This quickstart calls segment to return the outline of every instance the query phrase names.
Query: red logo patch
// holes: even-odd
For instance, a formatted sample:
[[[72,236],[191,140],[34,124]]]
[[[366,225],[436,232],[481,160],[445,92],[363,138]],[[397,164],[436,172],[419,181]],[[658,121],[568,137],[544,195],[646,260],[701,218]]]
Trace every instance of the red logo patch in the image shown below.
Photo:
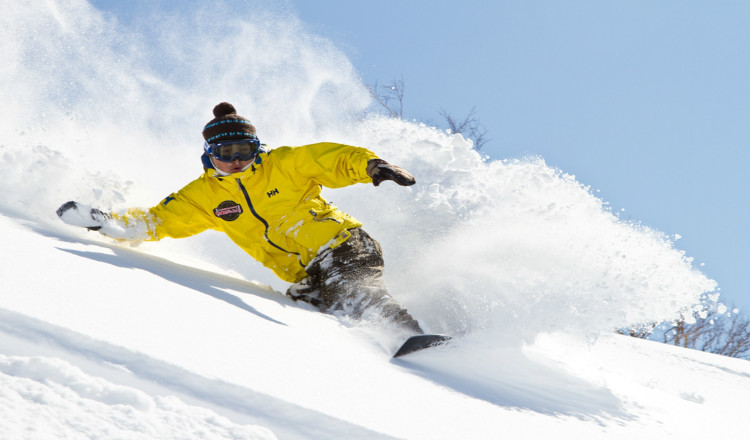
[[[237,219],[243,211],[241,206],[233,201],[229,200],[221,203],[213,211],[215,216],[223,220],[228,221],[233,221]]]

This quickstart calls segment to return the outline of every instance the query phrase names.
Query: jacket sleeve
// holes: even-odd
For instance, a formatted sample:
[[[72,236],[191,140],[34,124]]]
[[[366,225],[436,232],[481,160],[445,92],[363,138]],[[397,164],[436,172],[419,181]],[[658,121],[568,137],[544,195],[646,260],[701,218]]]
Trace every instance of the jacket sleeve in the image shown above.
[[[215,227],[214,219],[203,208],[184,195],[184,190],[170,195],[157,205],[148,211],[155,221],[153,234],[157,240],[165,237],[176,238],[182,238],[191,236]]]
[[[307,179],[313,179],[324,186],[331,188],[337,188],[359,183],[369,183],[373,181],[366,173],[368,160],[379,158],[374,153],[364,148],[341,144],[323,142],[289,149],[289,154],[293,156],[294,172],[300,177]]]
[[[183,194],[189,190],[190,185],[181,191],[172,194],[163,200],[157,205],[147,210],[136,208],[129,209],[123,213],[112,213],[110,218],[100,230],[101,233],[115,239],[129,241],[155,241],[166,237],[177,238],[182,238],[194,235],[214,227],[213,221],[206,211]]]

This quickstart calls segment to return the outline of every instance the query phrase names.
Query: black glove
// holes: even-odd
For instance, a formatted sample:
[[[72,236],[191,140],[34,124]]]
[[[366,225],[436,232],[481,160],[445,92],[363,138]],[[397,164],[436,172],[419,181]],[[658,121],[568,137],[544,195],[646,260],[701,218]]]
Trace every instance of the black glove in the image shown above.
[[[290,286],[285,294],[290,297],[295,301],[304,301],[316,307],[320,307],[325,305],[320,297],[320,292],[311,283],[310,279],[307,277],[302,280]]]
[[[415,178],[405,170],[397,166],[392,165],[381,159],[372,159],[368,161],[367,174],[372,178],[374,186],[379,186],[380,183],[385,180],[391,180],[402,186],[409,186],[416,183]]]
[[[74,201],[69,201],[60,206],[55,213],[66,223],[75,226],[80,226],[95,231],[101,229],[107,219],[112,217],[108,214],[103,212],[98,209],[82,205]]]

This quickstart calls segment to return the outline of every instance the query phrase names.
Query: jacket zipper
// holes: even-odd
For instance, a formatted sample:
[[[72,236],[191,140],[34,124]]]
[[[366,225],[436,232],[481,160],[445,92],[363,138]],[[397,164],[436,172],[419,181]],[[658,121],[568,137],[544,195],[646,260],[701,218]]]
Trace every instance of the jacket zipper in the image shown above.
[[[268,236],[269,225],[267,221],[256,212],[252,203],[249,195],[245,187],[241,182],[241,181],[238,177],[236,180],[244,196],[250,210],[255,217],[263,224],[265,228],[264,237],[267,242],[274,247],[284,252],[296,255],[300,258],[300,253],[289,251],[274,243]]]

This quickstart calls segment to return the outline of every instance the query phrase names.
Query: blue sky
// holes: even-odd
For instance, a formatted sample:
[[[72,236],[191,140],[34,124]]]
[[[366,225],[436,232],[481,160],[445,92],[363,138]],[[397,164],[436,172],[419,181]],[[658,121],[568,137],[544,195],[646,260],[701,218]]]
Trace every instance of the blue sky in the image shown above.
[[[636,1],[592,0],[468,1],[461,4],[445,1],[395,1],[291,0],[284,2],[233,2],[236,11],[251,18],[255,9],[264,8],[296,14],[313,32],[329,39],[347,55],[368,85],[403,79],[405,86],[405,117],[444,127],[439,113],[442,108],[460,119],[474,108],[490,139],[483,150],[492,160],[539,154],[551,165],[577,177],[624,217],[681,238],[675,243],[710,277],[720,282],[723,300],[750,311],[750,2],[743,0],[702,1],[684,0]],[[146,3],[97,0],[91,3],[127,22]],[[183,2],[162,1],[159,7],[166,15],[186,6]]]

